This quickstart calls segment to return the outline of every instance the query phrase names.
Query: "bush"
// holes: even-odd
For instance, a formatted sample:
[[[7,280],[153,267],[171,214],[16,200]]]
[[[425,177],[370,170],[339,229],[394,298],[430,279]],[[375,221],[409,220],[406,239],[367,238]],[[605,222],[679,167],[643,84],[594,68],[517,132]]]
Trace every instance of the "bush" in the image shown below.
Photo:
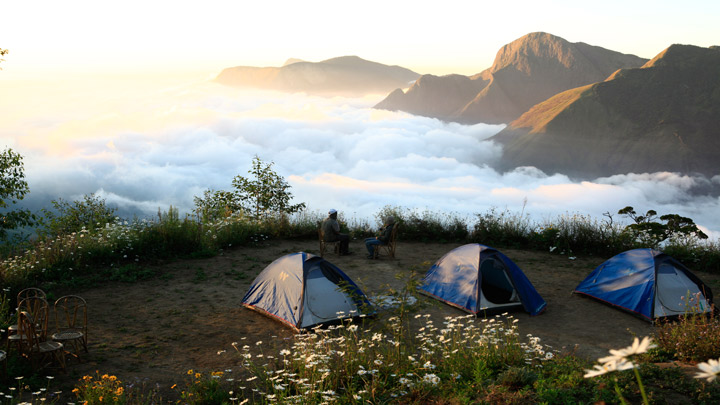
[[[470,237],[471,241],[492,246],[503,246],[517,248],[526,247],[529,243],[531,235],[536,227],[530,222],[529,215],[517,214],[513,214],[508,211],[497,212],[494,207],[487,212],[483,214],[477,214],[477,219]]]
[[[385,219],[389,216],[394,217],[396,223],[399,224],[399,231],[402,235],[403,240],[446,243],[451,242],[463,242],[467,241],[469,230],[468,219],[464,218],[452,213],[448,214],[434,212],[427,210],[420,212],[399,207],[386,206],[375,215],[379,224],[383,224]]]
[[[667,321],[659,325],[656,334],[656,340],[661,350],[673,355],[677,360],[695,362],[706,361],[707,359],[720,357],[720,322],[720,318],[702,313],[696,313],[689,311],[687,315],[682,316],[676,321]]]
[[[60,199],[51,201],[55,211],[43,209],[44,217],[40,222],[42,228],[39,233],[51,236],[70,234],[74,232],[79,232],[83,229],[92,230],[102,228],[107,224],[112,223],[116,220],[115,214],[118,209],[108,207],[105,200],[94,194],[84,195],[83,200],[72,201],[72,203]]]

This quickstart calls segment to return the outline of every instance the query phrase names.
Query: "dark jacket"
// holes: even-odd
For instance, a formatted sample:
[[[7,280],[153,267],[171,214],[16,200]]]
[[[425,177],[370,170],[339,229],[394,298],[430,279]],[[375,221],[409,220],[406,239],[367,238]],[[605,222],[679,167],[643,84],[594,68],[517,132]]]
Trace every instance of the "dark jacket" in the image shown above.
[[[323,241],[330,242],[337,241],[340,233],[340,227],[338,221],[332,218],[326,218],[321,225],[321,229],[323,234]]]
[[[377,237],[377,239],[381,241],[383,244],[387,244],[390,240],[394,224],[390,224],[381,229],[380,233]]]

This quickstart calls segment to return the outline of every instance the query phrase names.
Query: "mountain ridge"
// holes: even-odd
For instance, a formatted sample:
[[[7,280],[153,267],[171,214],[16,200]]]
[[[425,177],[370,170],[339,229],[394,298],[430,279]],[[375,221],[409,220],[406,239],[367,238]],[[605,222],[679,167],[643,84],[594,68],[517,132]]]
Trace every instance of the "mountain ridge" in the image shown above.
[[[493,65],[480,73],[468,77],[473,83],[472,89],[479,91],[469,102],[465,93],[454,99],[446,99],[445,110],[453,113],[442,115],[432,115],[433,108],[427,105],[434,103],[435,95],[418,89],[418,85],[424,77],[420,77],[402,96],[394,90],[392,99],[381,100],[374,108],[403,111],[468,124],[484,122],[492,124],[509,123],[535,104],[565,90],[603,80],[619,68],[641,66],[648,60],[632,55],[623,54],[583,43],[571,43],[559,37],[543,32],[534,32],[526,35],[504,46],[497,52]],[[440,80],[451,81],[450,76],[443,76]],[[454,83],[447,83],[450,88]]]
[[[491,139],[503,145],[504,149],[501,170],[509,170],[518,166],[534,166],[546,172],[559,172],[580,178],[593,178],[623,173],[637,173],[667,171],[712,176],[720,174],[720,127],[720,49],[673,44],[641,67],[616,71],[604,81],[560,93],[534,106]]]
[[[398,87],[406,87],[420,76],[418,73],[396,65],[392,66],[366,60],[356,56],[342,56],[318,62],[309,62],[296,59],[289,59],[282,67],[264,67],[238,66],[224,69],[214,80],[219,83],[230,86],[268,89],[289,92],[304,92],[308,94],[362,96],[368,94],[384,94]]]

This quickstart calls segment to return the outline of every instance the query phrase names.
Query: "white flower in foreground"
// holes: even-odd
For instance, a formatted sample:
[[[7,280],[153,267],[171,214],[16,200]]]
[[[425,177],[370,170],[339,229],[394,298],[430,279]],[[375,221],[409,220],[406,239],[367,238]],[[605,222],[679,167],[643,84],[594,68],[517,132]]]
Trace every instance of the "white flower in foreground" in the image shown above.
[[[645,353],[648,350],[657,346],[653,343],[651,338],[645,336],[641,342],[637,337],[634,340],[632,345],[626,348],[618,350],[610,350],[611,356],[609,356],[598,359],[599,362],[604,363],[609,363],[626,361],[629,356]]]
[[[711,382],[718,378],[720,374],[720,359],[717,360],[711,359],[704,363],[699,363],[698,368],[702,371],[696,374],[695,378],[706,378],[708,382]]]
[[[600,365],[596,365],[590,370],[586,370],[585,369],[586,373],[583,378],[591,378],[611,372],[616,371],[621,371],[631,369],[635,367],[635,366],[632,362],[628,362],[623,359],[619,361],[613,361]]]

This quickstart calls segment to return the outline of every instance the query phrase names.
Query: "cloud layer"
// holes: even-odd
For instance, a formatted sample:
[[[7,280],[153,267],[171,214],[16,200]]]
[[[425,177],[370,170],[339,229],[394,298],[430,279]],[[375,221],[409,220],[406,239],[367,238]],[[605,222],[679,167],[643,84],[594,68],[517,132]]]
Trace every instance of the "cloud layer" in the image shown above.
[[[534,168],[520,168],[508,173],[498,173],[490,167],[501,155],[500,147],[487,140],[503,127],[480,124],[467,126],[404,114],[370,109],[379,97],[359,99],[324,98],[266,92],[242,92],[205,82],[151,90],[145,87],[97,96],[96,89],[51,92],[58,98],[44,101],[63,108],[34,108],[37,99],[26,93],[24,109],[15,105],[17,113],[0,124],[0,139],[24,155],[26,172],[31,191],[28,204],[37,209],[55,198],[73,199],[96,191],[127,215],[150,216],[172,205],[187,213],[193,209],[193,198],[207,189],[229,189],[233,176],[246,175],[255,154],[266,162],[274,161],[274,169],[290,183],[296,202],[306,202],[311,210],[324,212],[333,207],[355,217],[370,218],[385,205],[449,212],[469,216],[495,208],[528,213],[538,221],[570,212],[599,218],[629,205],[642,212],[652,208],[661,214],[678,213],[692,218],[707,230],[720,231],[720,219],[716,215],[720,201],[709,194],[690,196],[693,190],[718,190],[720,181],[665,173],[620,175],[588,182],[574,182],[560,174],[547,175]]]

